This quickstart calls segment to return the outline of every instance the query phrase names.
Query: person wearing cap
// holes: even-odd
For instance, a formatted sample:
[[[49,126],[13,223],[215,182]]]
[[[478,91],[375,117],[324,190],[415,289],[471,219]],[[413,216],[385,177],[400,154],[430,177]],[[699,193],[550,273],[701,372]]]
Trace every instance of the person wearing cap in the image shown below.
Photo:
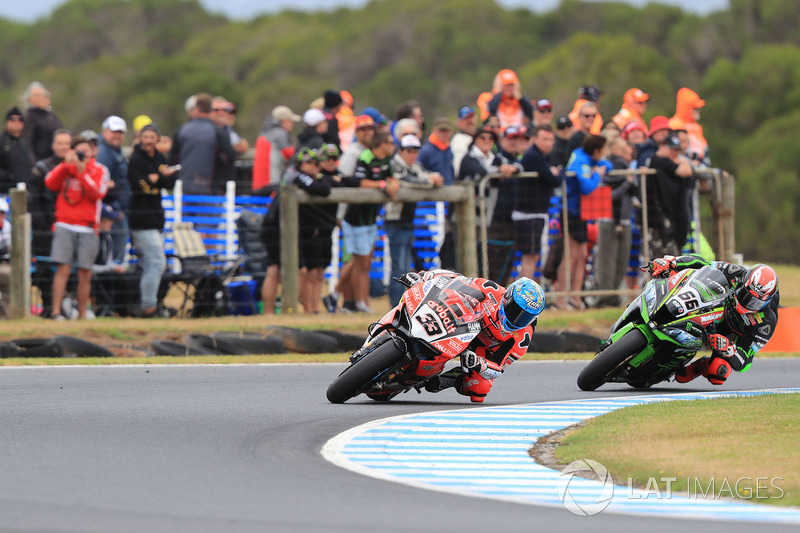
[[[646,123],[643,117],[646,111],[650,96],[638,88],[631,88],[624,93],[623,99],[623,103],[618,113],[612,117],[612,120],[619,128],[621,132],[632,122],[639,123],[643,129],[646,128]]]
[[[376,216],[382,204],[348,204],[342,224],[342,231],[347,249],[352,254],[352,258],[343,268],[336,292],[344,298],[343,309],[359,312],[373,312],[368,303],[369,293],[369,276],[372,252],[377,236]],[[376,131],[368,150],[363,151],[359,159],[353,177],[359,180],[359,187],[380,189],[390,198],[394,198],[400,186],[399,182],[392,174],[390,162],[395,150],[395,146],[391,136],[387,131]]]
[[[391,278],[399,277],[411,270],[417,270],[413,267],[414,221],[417,203],[386,202],[385,206],[384,229],[388,238],[391,260]],[[441,175],[424,170],[417,160],[421,146],[419,138],[411,133],[400,138],[397,151],[390,163],[393,175],[400,180],[401,188],[406,187],[428,189],[442,186],[443,180]],[[405,289],[401,284],[393,282],[389,284],[389,298],[391,307],[398,303]]]
[[[488,116],[497,116],[501,126],[522,125],[533,120],[533,107],[529,99],[522,94],[520,83],[516,73],[509,69],[502,69],[495,76],[491,93],[483,93],[479,95],[477,103],[481,113],[481,119],[485,121]]]
[[[691,216],[686,199],[686,192],[693,187],[693,171],[691,163],[681,156],[681,146],[680,139],[674,132],[670,132],[651,159],[649,167],[657,171],[655,176],[647,176],[648,224],[653,233],[651,252],[654,258],[665,255],[678,255],[686,242],[689,230]]]
[[[340,148],[340,137],[339,139],[340,127],[337,115],[345,105],[345,103],[340,91],[330,89],[323,92],[323,106],[322,111],[326,114],[328,125],[327,131],[323,135],[324,144],[333,144]]]
[[[7,313],[9,303],[10,289],[10,275],[11,271],[10,264],[11,240],[11,225],[7,218],[9,210],[9,204],[5,198],[0,197],[0,305],[0,309],[3,313]]]
[[[228,135],[210,119],[212,98],[206,92],[195,95],[193,105],[189,110],[190,120],[182,125],[173,136],[173,144],[168,159],[170,165],[182,165],[177,177],[182,181],[184,195],[200,195],[223,194],[225,190],[225,183],[219,181],[215,169],[232,166],[235,154]]]
[[[534,112],[533,121],[534,127],[539,125],[546,124],[552,125],[553,115],[553,105],[551,101],[545,97],[536,101],[534,107]]]
[[[99,244],[97,232],[98,218],[101,201],[107,192],[103,169],[88,154],[91,148],[88,142],[80,137],[75,137],[62,162],[45,176],[45,187],[59,194],[56,200],[54,230],[50,256],[51,261],[57,265],[52,287],[52,318],[59,320],[65,320],[60,312],[66,286],[74,260],[77,264],[78,285],[77,294],[79,317],[85,319],[91,291],[91,268],[95,261]]]
[[[475,111],[471,106],[462,106],[458,111],[458,119],[456,123],[457,131],[453,136],[450,143],[453,159],[454,177],[459,174],[461,162],[468,151],[474,136],[477,129]]]
[[[630,121],[623,129],[620,134],[620,137],[624,140],[630,142],[633,146],[645,144],[647,138],[647,133],[645,125],[638,121]]]
[[[677,94],[676,113],[669,121],[669,127],[673,130],[685,129],[689,135],[689,145],[688,152],[691,157],[709,165],[708,156],[708,143],[704,136],[702,127],[699,123],[700,117],[700,110],[705,104],[705,100],[701,99],[696,92],[686,87],[679,89]]]
[[[303,148],[309,148],[313,150],[318,150],[325,142],[324,136],[328,130],[329,124],[327,115],[322,110],[314,108],[309,108],[303,115],[302,120],[304,127],[298,135],[297,151]]]
[[[115,209],[127,214],[130,203],[131,189],[127,179],[128,169],[128,161],[122,152],[122,148],[127,130],[126,121],[119,116],[111,115],[104,120],[102,124],[101,137],[99,141],[97,156],[97,162],[107,168],[111,182],[109,186],[110,197],[108,201]],[[127,216],[114,224],[111,234],[114,242],[113,251],[114,260],[120,264],[124,261],[129,234]]]
[[[245,154],[249,149],[249,144],[247,140],[243,138],[235,131],[234,127],[236,119],[236,106],[231,102],[222,96],[217,96],[212,99],[212,107],[210,116],[216,125],[228,133],[232,147],[237,154]]]
[[[294,144],[291,135],[294,124],[300,121],[301,117],[292,111],[288,106],[279,105],[273,108],[265,122],[261,132],[256,140],[252,179],[252,190],[257,191],[265,187],[278,184],[295,150]]]
[[[33,155],[27,143],[23,141],[21,136],[24,126],[24,116],[17,106],[13,106],[6,114],[5,126],[0,138],[0,195],[7,195],[10,189],[16,187],[17,183],[26,182],[30,175],[34,162]]]
[[[637,167],[649,167],[649,162],[659,147],[664,141],[671,131],[668,118],[664,116],[656,116],[651,119],[650,126],[648,133],[648,139],[642,144],[637,147]]]
[[[151,123],[144,126],[139,133],[140,141],[134,148],[128,169],[127,180],[132,192],[128,218],[133,244],[136,249],[142,270],[139,282],[139,316],[144,318],[156,316],[158,304],[157,292],[166,266],[166,257],[164,251],[163,229],[165,224],[165,214],[162,202],[162,190],[171,190],[174,186],[179,172],[168,167],[166,157],[157,149],[160,133],[156,125]]]
[[[579,88],[578,93],[578,98],[574,104],[569,116],[575,127],[579,130],[584,130],[595,135],[599,135],[602,129],[603,123],[603,118],[597,110],[600,98],[605,93],[595,85],[589,85]],[[595,115],[588,129],[581,119],[584,119],[582,108],[586,103],[591,103],[595,105]]]
[[[574,132],[574,128],[572,122],[566,114],[556,118],[555,140],[553,148],[550,154],[550,162],[552,166],[560,168],[566,168],[570,153],[568,149],[569,144],[569,140]]]
[[[26,107],[22,137],[28,145],[36,161],[45,159],[53,155],[51,144],[53,139],[54,132],[63,127],[61,120],[52,112],[50,93],[39,81],[33,81],[26,89],[24,99]]]
[[[418,161],[425,170],[438,173],[443,177],[445,185],[452,185],[454,181],[453,155],[450,146],[450,141],[453,135],[453,126],[449,119],[445,117],[438,117],[434,120],[433,129],[426,142],[420,150]]]
[[[359,159],[361,155],[368,147],[371,143],[372,139],[376,132],[376,128],[375,123],[372,117],[368,115],[360,115],[356,117],[355,126],[355,138],[341,155],[339,166],[339,171],[345,176],[351,177],[354,173]]]
[[[131,148],[139,143],[139,136],[143,127],[149,124],[153,124],[154,122],[152,118],[143,114],[135,116],[132,122],[134,137]],[[162,154],[168,155],[172,146],[172,138],[162,134],[160,137],[157,148]]]

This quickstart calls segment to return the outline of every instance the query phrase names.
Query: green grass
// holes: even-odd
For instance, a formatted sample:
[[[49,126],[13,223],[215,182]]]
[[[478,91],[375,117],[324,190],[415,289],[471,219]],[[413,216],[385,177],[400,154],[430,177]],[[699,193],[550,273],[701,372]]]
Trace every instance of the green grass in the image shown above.
[[[672,493],[697,494],[699,486],[707,490],[713,480],[716,494],[720,493],[726,479],[732,490],[740,479],[735,498],[777,505],[800,505],[800,394],[779,394],[772,395],[654,403],[628,407],[590,420],[583,426],[570,432],[561,442],[555,453],[560,462],[567,463],[584,458],[598,461],[608,469],[617,484],[625,485],[630,477],[633,486],[646,488],[650,479],[655,478],[661,493],[666,493],[667,483],[661,478],[677,478],[671,483]]]

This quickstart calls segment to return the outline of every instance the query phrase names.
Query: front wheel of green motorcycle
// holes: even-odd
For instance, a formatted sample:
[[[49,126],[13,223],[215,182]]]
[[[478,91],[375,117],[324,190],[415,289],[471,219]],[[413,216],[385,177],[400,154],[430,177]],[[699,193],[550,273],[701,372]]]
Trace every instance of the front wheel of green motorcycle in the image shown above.
[[[609,376],[615,369],[645,348],[647,340],[644,334],[639,329],[635,328],[598,354],[581,372],[578,377],[577,382],[580,389],[586,391],[593,391],[606,382]]]

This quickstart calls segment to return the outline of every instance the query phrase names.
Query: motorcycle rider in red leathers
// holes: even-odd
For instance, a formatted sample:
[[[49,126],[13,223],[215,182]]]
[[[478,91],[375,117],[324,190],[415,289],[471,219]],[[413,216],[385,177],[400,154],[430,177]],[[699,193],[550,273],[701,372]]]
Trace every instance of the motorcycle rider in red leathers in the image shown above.
[[[777,273],[767,265],[757,264],[750,268],[727,262],[710,262],[696,254],[677,257],[668,255],[654,260],[648,265],[648,271],[655,277],[667,277],[674,272],[689,268],[700,268],[704,266],[714,266],[724,274],[735,290],[734,295],[725,310],[725,322],[718,325],[716,331],[707,337],[712,351],[712,356],[698,359],[678,371],[675,376],[677,382],[686,383],[700,376],[706,377],[712,385],[722,385],[733,370],[744,372],[749,368],[757,352],[764,347],[774,333],[778,318],[779,295]]]
[[[470,397],[472,402],[482,402],[490,390],[494,379],[503,373],[504,369],[526,353],[531,342],[538,316],[545,307],[544,290],[535,281],[522,277],[505,288],[493,281],[482,278],[470,278],[448,270],[408,272],[398,279],[408,287],[442,276],[456,279],[477,289],[485,295],[481,302],[485,311],[482,317],[482,329],[465,351],[460,354],[461,366],[432,378],[426,382],[425,389],[429,392],[437,392],[453,386],[458,393]]]

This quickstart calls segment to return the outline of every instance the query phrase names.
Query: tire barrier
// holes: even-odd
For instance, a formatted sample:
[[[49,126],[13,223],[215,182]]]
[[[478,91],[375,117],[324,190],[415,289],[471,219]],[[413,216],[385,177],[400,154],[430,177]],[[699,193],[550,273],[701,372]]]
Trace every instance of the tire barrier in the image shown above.
[[[286,349],[281,338],[274,336],[266,336],[260,333],[246,332],[217,332],[210,335],[221,348],[224,344],[233,354],[235,350],[243,355],[255,354],[260,355],[277,354],[286,353]]]
[[[364,343],[366,336],[363,336],[331,330],[316,330],[317,333],[323,334],[332,337],[337,341],[338,349],[337,351],[348,352],[352,352],[360,348]]]
[[[115,355],[106,348],[82,339],[69,336],[57,336],[53,339],[62,347],[65,356],[70,355],[74,355],[78,357],[112,357]]]
[[[266,326],[267,336],[276,337],[282,339],[287,350],[291,352],[310,354],[317,353],[329,353],[338,351],[338,343],[336,339],[326,333],[274,326]]]
[[[151,342],[151,349],[154,355],[179,356],[215,355],[217,355],[217,353],[213,351],[189,346],[176,342],[157,339]]]
[[[562,353],[566,352],[566,339],[561,335],[556,333],[542,332],[535,332],[528,350],[529,353]]]
[[[19,353],[18,357],[28,357],[32,358],[37,357],[63,357],[63,347],[52,338],[23,338],[21,339],[13,339],[11,342],[19,348]]]
[[[8,358],[19,357],[20,350],[18,346],[11,342],[2,342],[0,345],[0,358]]]

